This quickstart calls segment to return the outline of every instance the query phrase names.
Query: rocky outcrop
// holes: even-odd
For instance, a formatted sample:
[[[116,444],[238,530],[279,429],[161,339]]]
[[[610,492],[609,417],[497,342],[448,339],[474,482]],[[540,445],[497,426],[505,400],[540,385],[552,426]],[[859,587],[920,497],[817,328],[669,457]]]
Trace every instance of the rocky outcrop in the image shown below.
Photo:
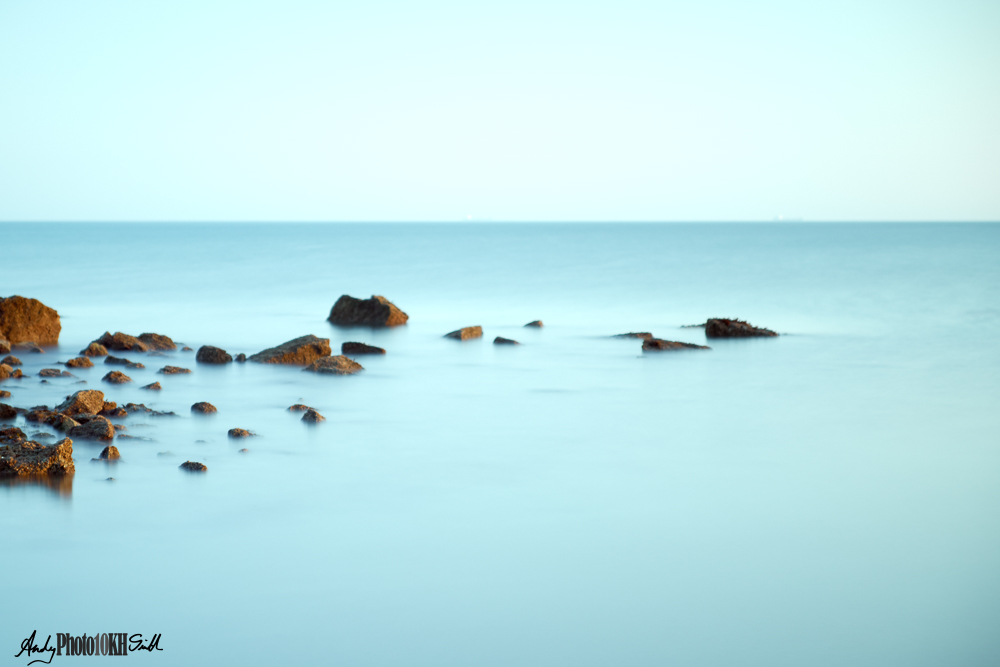
[[[0,360],[0,364],[5,364],[12,367],[22,365],[22,363],[20,359],[12,355],[9,355]]]
[[[385,349],[379,347],[373,346],[358,342],[344,342],[342,345],[342,354],[347,355],[356,355],[379,354],[383,355],[386,353]]]
[[[228,436],[231,438],[242,438],[255,436],[256,434],[244,429],[238,428],[233,428],[228,431]]]
[[[68,430],[68,435],[72,438],[95,440],[110,440],[114,437],[115,431],[114,427],[107,418],[96,415],[78,415],[76,419],[80,424]]]
[[[467,327],[448,333],[443,337],[452,339],[465,340],[483,337],[482,336],[482,326],[470,326],[472,327]]]
[[[655,338],[644,339],[642,346],[642,351],[664,351],[687,350],[706,350],[710,347],[675,341],[671,341]]]
[[[165,366],[158,371],[158,373],[163,374],[171,375],[176,374],[190,374],[191,370],[184,368],[173,366]]]
[[[228,354],[224,349],[206,345],[199,348],[196,355],[196,361],[200,363],[211,364],[224,364],[233,362],[232,356]]]
[[[113,445],[107,445],[101,452],[99,456],[99,460],[112,461],[116,461],[120,459],[120,453],[118,449]]]
[[[496,345],[517,345],[521,344],[518,341],[497,336],[493,342]]]
[[[16,418],[18,413],[12,406],[5,404],[0,404],[0,420],[10,420]]]
[[[191,405],[191,411],[195,413],[206,414],[217,413],[217,408],[213,405],[207,402],[199,402]]]
[[[113,371],[106,374],[102,379],[102,381],[114,384],[122,384],[132,382],[131,378],[119,371]]]
[[[44,445],[37,442],[24,439],[24,435],[17,429],[12,429],[20,434],[21,438],[12,437],[5,446],[0,446],[0,475],[67,475],[76,472],[73,458],[72,440],[67,438],[51,445]],[[1,437],[0,442],[6,442]]]
[[[207,472],[208,468],[203,463],[190,461],[186,461],[179,466],[179,468],[185,471],[190,472]]]
[[[162,388],[159,382],[155,382],[144,386],[141,389],[158,391],[162,389]]]
[[[64,364],[68,367],[79,368],[89,368],[94,366],[94,365],[90,358],[86,356],[82,356],[75,358],[71,359]]]
[[[91,342],[88,347],[81,351],[80,354],[87,357],[93,357],[108,356],[108,351],[102,344],[95,342]]]
[[[133,351],[146,352],[149,348],[146,343],[133,336],[119,332],[112,334],[106,331],[102,336],[95,340],[94,342],[104,346],[107,350],[126,351]]]
[[[289,407],[287,411],[296,412],[302,412],[314,409],[302,404],[296,404]]]
[[[333,356],[321,357],[302,370],[305,371],[326,374],[346,375],[356,373],[364,369],[361,365],[345,356],[341,355]]]
[[[535,320],[524,325],[524,327],[528,327],[541,328],[544,326],[542,321],[540,320]]]
[[[329,340],[317,337],[313,335],[307,335],[292,340],[275,347],[264,350],[249,357],[249,361],[260,363],[306,365],[314,362],[320,358],[329,356],[331,352]]]
[[[308,423],[317,423],[325,421],[325,417],[324,417],[316,411],[312,409],[308,409],[304,414],[301,420]]]
[[[144,343],[151,350],[177,350],[177,345],[168,337],[163,335],[152,333],[142,333],[137,338]]]
[[[649,339],[653,338],[653,334],[649,332],[631,332],[629,333],[618,334],[611,337],[620,338],[628,338]]]
[[[403,325],[407,322],[409,316],[384,297],[375,295],[368,299],[359,299],[343,294],[336,302],[331,310],[328,321],[339,326],[355,326],[388,327]]]
[[[38,344],[57,344],[61,330],[61,325],[58,313],[35,299],[18,296],[12,296],[7,298],[0,298],[0,337],[12,344],[25,341],[32,341]]]
[[[737,319],[714,318],[706,321],[705,326],[705,335],[709,338],[733,338],[756,337],[772,337],[779,335],[775,332],[768,329],[753,326],[745,321]]]
[[[74,377],[71,373],[57,369],[43,369],[38,373],[39,377]]]
[[[55,411],[71,416],[79,414],[96,414],[104,408],[105,401],[103,392],[96,390],[82,390],[76,392],[70,396],[62,403],[55,408]]]
[[[110,365],[122,365],[130,368],[141,369],[146,367],[138,362],[133,362],[125,358],[121,358],[110,355],[105,359],[105,364]]]

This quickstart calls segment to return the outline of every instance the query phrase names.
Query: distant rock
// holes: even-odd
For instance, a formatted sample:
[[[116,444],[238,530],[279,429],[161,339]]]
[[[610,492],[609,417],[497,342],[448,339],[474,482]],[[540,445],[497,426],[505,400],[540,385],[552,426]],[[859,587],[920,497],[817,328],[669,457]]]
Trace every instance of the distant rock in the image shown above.
[[[107,418],[95,415],[77,415],[77,422],[87,416],[87,421],[69,429],[67,434],[72,438],[96,440],[110,440],[114,437],[115,431],[114,427]]]
[[[106,358],[104,363],[108,365],[122,365],[129,368],[142,369],[146,367],[138,362],[133,362],[125,358],[121,358],[111,355]]]
[[[361,365],[345,356],[341,355],[331,356],[321,357],[305,368],[302,371],[341,375],[354,374],[364,369]]]
[[[311,409],[305,412],[301,420],[308,423],[317,423],[325,421],[325,417],[324,417],[316,411]]]
[[[461,340],[465,340],[482,337],[482,326],[470,326],[472,327],[467,327],[448,333],[443,337]]]
[[[541,328],[544,326],[542,321],[540,320],[535,320],[524,325],[524,327],[528,327]]]
[[[171,356],[159,351],[155,351],[148,353],[147,357],[157,357],[168,358]]]
[[[147,345],[148,349],[153,350],[173,350],[177,349],[176,344],[168,337],[163,335],[152,333],[143,333],[138,336],[138,339]]]
[[[651,338],[643,340],[642,347],[642,351],[670,351],[691,349],[698,350],[709,350],[710,347],[675,341],[671,341],[655,338]]]
[[[90,358],[86,356],[82,356],[75,358],[71,359],[64,364],[68,367],[79,368],[89,368],[94,366],[94,365]]]
[[[264,350],[249,357],[249,361],[260,363],[306,365],[331,354],[329,339],[320,338],[313,335],[307,335],[289,341],[276,347]]]
[[[162,389],[162,388],[159,382],[155,382],[141,387],[141,389],[158,391]]]
[[[98,390],[80,390],[71,395],[62,403],[55,408],[55,410],[65,415],[73,416],[79,414],[96,414],[104,408],[104,393]]]
[[[653,334],[649,332],[631,332],[629,333],[618,334],[611,337],[620,338],[628,338],[649,339],[653,338]]]
[[[57,369],[46,368],[41,370],[38,375],[40,377],[74,377],[71,373]]]
[[[0,337],[11,344],[28,341],[43,345],[50,344],[57,344],[61,330],[61,323],[57,311],[44,305],[38,300],[14,295],[7,298],[0,298]]]
[[[169,411],[156,411],[142,404],[128,403],[123,406],[126,411],[130,413],[141,412],[145,413],[151,416],[160,417],[177,417],[176,413]]]
[[[135,337],[121,332],[117,332],[113,335],[109,332],[105,332],[102,336],[95,340],[94,342],[104,346],[107,350],[147,352],[149,348],[147,344]]]
[[[191,411],[197,413],[205,414],[216,413],[218,409],[213,405],[207,402],[199,402],[191,405]]]
[[[386,353],[385,349],[379,347],[373,346],[358,342],[344,342],[342,345],[342,354],[347,355],[356,355],[379,354],[383,355]]]
[[[190,374],[191,370],[184,368],[173,366],[166,366],[157,371],[157,372],[161,374],[166,374],[170,375],[177,374]]]
[[[705,326],[705,334],[707,338],[732,338],[755,337],[774,337],[779,335],[771,330],[754,326],[745,321],[734,319],[714,318],[706,321]]]
[[[296,404],[289,407],[287,411],[296,412],[302,412],[314,409],[302,404]]]
[[[122,418],[127,417],[128,413],[123,407],[119,407],[113,402],[105,402],[104,407],[99,413],[99,415],[109,418]]]
[[[18,414],[16,410],[11,406],[6,404],[0,404],[0,420],[8,420],[15,419]]]
[[[85,349],[80,352],[81,355],[89,357],[93,357],[108,356],[108,350],[102,345],[100,343],[92,342]]]
[[[388,327],[403,325],[407,322],[409,316],[384,297],[374,295],[368,299],[360,299],[343,294],[336,302],[331,310],[328,321],[339,326],[355,326]]]
[[[247,361],[247,357],[244,353],[240,353],[235,357],[235,361],[239,363],[244,363]]]
[[[14,350],[18,350],[34,354],[43,354],[46,352],[34,342],[32,341],[28,342],[16,343],[12,346]]]
[[[72,440],[66,438],[52,445],[44,445],[37,442],[23,439],[23,432],[13,429],[19,433],[22,439],[11,438],[7,440],[2,439],[2,432],[0,432],[0,442],[9,442],[0,448],[0,475],[63,475],[72,474],[75,470],[72,454]]]
[[[199,348],[196,357],[196,361],[200,363],[211,364],[224,364],[233,362],[232,356],[228,354],[224,349],[206,345]]]
[[[242,438],[255,436],[256,434],[244,429],[238,428],[233,428],[228,431],[228,436],[231,438]]]
[[[186,461],[179,466],[180,469],[190,472],[207,472],[208,469],[207,466],[199,462]]]
[[[23,365],[20,359],[12,355],[8,355],[0,361],[0,363],[5,364],[12,367]]]
[[[113,445],[107,445],[102,451],[99,456],[99,459],[107,461],[116,461],[120,459],[120,453],[118,449]]]
[[[250,450],[246,448],[243,448],[237,451],[240,453],[249,453]]]
[[[494,344],[499,345],[517,345],[521,344],[518,341],[497,336],[494,340]]]
[[[188,346],[184,346],[181,351],[188,352],[194,351],[189,347]]]
[[[102,381],[114,384],[122,384],[132,382],[131,378],[119,371],[113,371],[106,374],[102,379]]]

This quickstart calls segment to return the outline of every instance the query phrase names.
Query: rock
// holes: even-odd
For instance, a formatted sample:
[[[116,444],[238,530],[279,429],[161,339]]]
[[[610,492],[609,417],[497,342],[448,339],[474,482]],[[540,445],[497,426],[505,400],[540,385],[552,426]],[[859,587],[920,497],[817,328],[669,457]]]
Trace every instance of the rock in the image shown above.
[[[386,354],[385,349],[379,347],[373,346],[358,342],[344,342],[342,345],[342,354],[347,355],[379,354],[383,355]]]
[[[4,380],[13,377],[14,370],[10,365],[0,363],[0,380]]]
[[[631,332],[629,333],[618,334],[611,337],[622,338],[628,338],[649,339],[653,338],[653,334],[649,332]]]
[[[0,444],[9,444],[22,442],[27,439],[24,433],[21,429],[14,427],[6,427],[4,428],[0,428]]]
[[[240,453],[249,453],[249,449],[245,448],[243,448],[237,451]]]
[[[0,404],[0,420],[8,420],[15,419],[18,414],[16,410],[11,406],[6,404]]]
[[[326,420],[325,418],[316,411],[312,409],[308,409],[304,414],[302,418],[302,421],[310,423],[318,423]]]
[[[132,382],[131,378],[119,371],[113,371],[106,374],[101,380],[113,384],[122,384]]]
[[[384,297],[374,295],[369,299],[359,299],[343,294],[336,302],[331,310],[328,321],[339,326],[358,326],[387,327],[405,325],[409,316]]]
[[[737,319],[712,318],[706,321],[705,326],[705,335],[709,338],[731,338],[754,337],[770,337],[779,336],[776,332],[763,328],[755,327],[747,322]]]
[[[80,390],[65,399],[66,400],[55,408],[55,411],[71,416],[79,414],[96,414],[104,408],[105,401],[103,392],[96,390]]]
[[[710,347],[675,341],[671,341],[655,338],[650,338],[643,341],[642,346],[642,351],[669,351],[691,349],[702,350],[706,350]]]
[[[530,327],[541,328],[544,326],[542,321],[540,320],[535,320],[524,325],[524,327]]]
[[[82,356],[75,358],[71,359],[64,364],[68,367],[79,368],[89,368],[94,366],[94,365],[90,358],[86,356]]]
[[[179,466],[180,469],[190,472],[205,472],[209,469],[205,465],[199,462],[186,461]]]
[[[172,457],[173,453],[169,451],[164,451],[162,452],[158,452],[157,455],[159,457]]]
[[[168,358],[171,356],[163,353],[164,352],[155,351],[150,353],[146,356],[151,357],[157,357]]]
[[[181,351],[188,352],[194,351],[189,347],[188,346],[184,346]]]
[[[163,335],[152,333],[142,333],[137,338],[144,343],[151,350],[173,350],[177,349],[177,345],[168,337]]]
[[[174,366],[165,366],[158,371],[158,373],[165,374],[189,374],[192,372],[188,369]]]
[[[120,407],[114,407],[108,409],[102,410],[99,414],[107,418],[123,418],[128,416],[128,412],[124,408]],[[116,429],[117,429],[119,425],[115,425]]]
[[[315,372],[325,374],[331,374],[344,375],[356,373],[364,369],[361,365],[345,356],[341,355],[333,356],[321,357],[302,370],[304,371]]]
[[[12,397],[12,396],[11,392],[4,390],[0,390],[0,398],[8,398]]]
[[[311,335],[307,335],[286,342],[276,347],[264,350],[249,357],[249,361],[260,363],[305,365],[310,364],[320,358],[329,356],[332,352],[328,340]]]
[[[511,345],[517,345],[521,344],[518,341],[497,336],[494,340],[494,344]]]
[[[113,445],[107,445],[101,452],[98,459],[109,461],[115,461],[120,459],[120,453],[118,449]]]
[[[314,409],[310,407],[302,404],[296,404],[289,407],[287,411],[296,412],[302,412]]]
[[[466,340],[476,338],[480,338],[482,335],[482,326],[470,326],[472,327],[467,327],[448,333],[443,337],[461,340]]]
[[[242,438],[255,436],[256,434],[244,429],[238,428],[233,428],[228,431],[228,436],[231,438]]]
[[[202,346],[198,351],[196,355],[196,361],[200,363],[213,364],[223,364],[232,362],[232,357],[223,349],[211,346]]]
[[[144,342],[133,336],[119,332],[112,335],[107,331],[103,335],[94,341],[102,345],[109,350],[146,352],[149,348]]]
[[[80,425],[73,427],[68,431],[68,435],[72,438],[100,440],[110,440],[114,437],[115,431],[114,427],[109,420],[104,417],[93,415],[79,415],[76,421],[81,421]],[[87,416],[87,420],[84,424],[81,420]]]
[[[177,416],[175,412],[170,411],[166,412],[162,411],[157,411],[147,407],[143,404],[128,403],[123,406],[127,413],[143,412],[152,416]]]
[[[154,390],[158,391],[162,389],[162,388],[159,382],[155,382],[141,387],[143,389],[150,390]]]
[[[125,358],[121,358],[113,356],[107,356],[104,363],[110,365],[122,365],[131,368],[142,369],[146,367],[138,362],[133,362]]]
[[[24,341],[31,341],[38,344],[57,344],[61,329],[60,319],[57,312],[34,299],[16,296],[0,299],[0,337],[12,344]]]
[[[32,422],[47,423],[55,415],[54,411],[48,409],[47,406],[36,406],[25,413],[25,419]]]
[[[16,356],[8,355],[0,361],[0,363],[5,364],[12,367],[22,365],[22,362]]]
[[[5,354],[9,353],[11,351],[11,347],[10,342],[0,336],[0,353]]]
[[[38,373],[39,377],[75,377],[67,371],[61,371],[58,369],[50,369],[43,369]]]
[[[53,415],[45,421],[54,428],[59,431],[65,432],[69,431],[73,428],[80,425],[80,423],[70,417],[55,412]]]
[[[216,413],[218,408],[207,402],[199,402],[191,405],[191,411],[194,412],[204,414]]]
[[[81,356],[94,357],[107,356],[108,352],[104,345],[96,342],[91,342],[86,349],[80,351]]]
[[[246,355],[244,353],[240,353],[235,357],[235,361],[241,363],[245,363],[247,359]]]
[[[0,475],[64,475],[71,474],[75,471],[75,467],[72,456],[72,440],[66,438],[52,445],[44,445],[34,441],[23,440],[10,442],[10,444],[0,447]]]

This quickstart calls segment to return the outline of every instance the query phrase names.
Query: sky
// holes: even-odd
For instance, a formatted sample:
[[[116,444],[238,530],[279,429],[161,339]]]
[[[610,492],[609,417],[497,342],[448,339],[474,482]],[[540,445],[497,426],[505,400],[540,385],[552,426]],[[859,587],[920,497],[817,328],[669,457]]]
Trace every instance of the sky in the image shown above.
[[[214,1],[0,0],[0,221],[282,221],[688,221],[797,219],[859,221],[914,220],[1000,220],[1000,1],[899,2],[569,1],[420,2]]]

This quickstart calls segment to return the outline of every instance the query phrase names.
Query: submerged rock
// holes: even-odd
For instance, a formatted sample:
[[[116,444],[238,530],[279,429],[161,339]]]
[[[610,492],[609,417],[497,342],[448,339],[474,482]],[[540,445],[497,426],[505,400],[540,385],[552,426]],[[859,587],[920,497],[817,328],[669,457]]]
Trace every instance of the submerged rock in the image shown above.
[[[302,371],[315,372],[325,374],[331,374],[344,375],[356,373],[364,369],[361,365],[345,356],[341,355],[331,356],[321,357],[305,368]]]
[[[228,354],[225,350],[208,345],[200,347],[196,355],[196,361],[200,363],[213,364],[224,364],[232,362],[232,356]]]
[[[158,371],[158,373],[165,374],[190,374],[191,370],[184,368],[173,366],[166,366]]]
[[[444,337],[453,339],[464,340],[476,338],[480,338],[482,335],[482,326],[470,326],[472,327],[467,327],[448,333]]]
[[[142,369],[146,367],[138,362],[133,362],[125,358],[121,358],[113,356],[107,356],[104,363],[110,365],[122,365],[129,368]]]
[[[116,461],[120,459],[120,453],[118,449],[113,445],[107,445],[101,452],[98,459],[109,461]]]
[[[675,341],[670,341],[656,338],[652,338],[643,340],[642,347],[642,351],[669,351],[691,349],[702,350],[706,350],[710,347]]]
[[[524,325],[524,327],[530,327],[541,328],[544,326],[542,321],[540,320],[535,320]]]
[[[312,409],[308,409],[304,414],[301,420],[308,423],[317,423],[325,421],[325,417],[324,417],[316,411]]]
[[[216,413],[218,409],[213,405],[207,402],[199,402],[191,405],[191,411],[197,413],[205,414]]]
[[[304,365],[310,364],[320,358],[330,356],[331,350],[328,339],[320,338],[313,335],[307,335],[286,342],[276,347],[264,350],[249,357],[249,361],[260,363]]]
[[[154,390],[158,391],[162,389],[162,388],[159,382],[155,382],[144,386],[140,389],[150,390]]]
[[[0,361],[0,363],[5,364],[12,367],[22,365],[22,363],[20,359],[12,355],[8,355]]]
[[[68,367],[79,368],[89,368],[94,366],[94,365],[90,358],[86,356],[82,356],[75,358],[71,359],[64,364]]]
[[[119,371],[113,371],[106,374],[101,380],[113,384],[122,384],[132,382],[131,378]]]
[[[152,333],[143,333],[138,336],[139,340],[146,344],[149,349],[154,350],[173,350],[177,349],[176,344],[168,337],[163,335]]]
[[[68,435],[73,438],[99,440],[111,440],[115,434],[115,428],[107,418],[96,415],[77,415],[77,421],[80,421],[86,417],[87,421],[69,429]]]
[[[39,377],[74,377],[71,373],[57,369],[50,369],[43,369],[38,373]]]
[[[199,462],[186,461],[179,466],[180,469],[190,472],[205,472],[208,470],[207,466]]]
[[[65,415],[73,416],[79,414],[95,414],[101,411],[104,407],[105,402],[103,392],[96,390],[80,390],[71,395],[62,403],[55,408],[55,410]]]
[[[358,342],[344,342],[342,345],[342,354],[347,355],[378,354],[386,354],[385,349],[379,347],[373,346]]]
[[[51,445],[44,445],[34,441],[25,440],[23,433],[16,429],[20,435],[20,439],[12,438],[8,440],[0,438],[0,442],[8,442],[4,446],[0,446],[0,475],[67,475],[76,471],[72,456],[72,440],[67,438]]]
[[[238,428],[233,428],[228,431],[228,436],[231,438],[242,438],[255,436],[256,434],[244,429]]]
[[[368,299],[360,299],[347,295],[342,295],[332,308],[327,321],[339,326],[358,326],[387,327],[405,325],[409,316],[384,297],[375,295]]]
[[[147,344],[135,337],[121,332],[117,332],[113,335],[109,332],[105,332],[102,336],[95,340],[94,342],[104,346],[107,350],[147,352],[149,348]]]
[[[93,357],[108,356],[108,351],[102,344],[95,342],[91,342],[88,347],[81,351],[80,354],[87,357]]]
[[[779,335],[775,332],[768,329],[753,326],[745,321],[734,319],[714,318],[706,321],[705,326],[705,335],[709,338],[730,338],[753,337],[772,337]]]
[[[37,344],[57,344],[61,330],[61,323],[57,311],[44,305],[38,300],[15,295],[7,298],[0,298],[0,337],[11,344],[27,341]]]
[[[618,334],[611,337],[620,338],[628,338],[649,339],[653,338],[653,334],[649,332],[631,332],[629,333]]]
[[[313,410],[313,408],[302,404],[296,404],[289,407],[287,411],[296,412],[302,412],[310,410]]]
[[[0,404],[0,420],[8,420],[15,419],[18,414],[16,410],[11,406],[6,404]]]
[[[494,344],[513,345],[517,345],[521,344],[518,341],[497,336],[493,342]]]

